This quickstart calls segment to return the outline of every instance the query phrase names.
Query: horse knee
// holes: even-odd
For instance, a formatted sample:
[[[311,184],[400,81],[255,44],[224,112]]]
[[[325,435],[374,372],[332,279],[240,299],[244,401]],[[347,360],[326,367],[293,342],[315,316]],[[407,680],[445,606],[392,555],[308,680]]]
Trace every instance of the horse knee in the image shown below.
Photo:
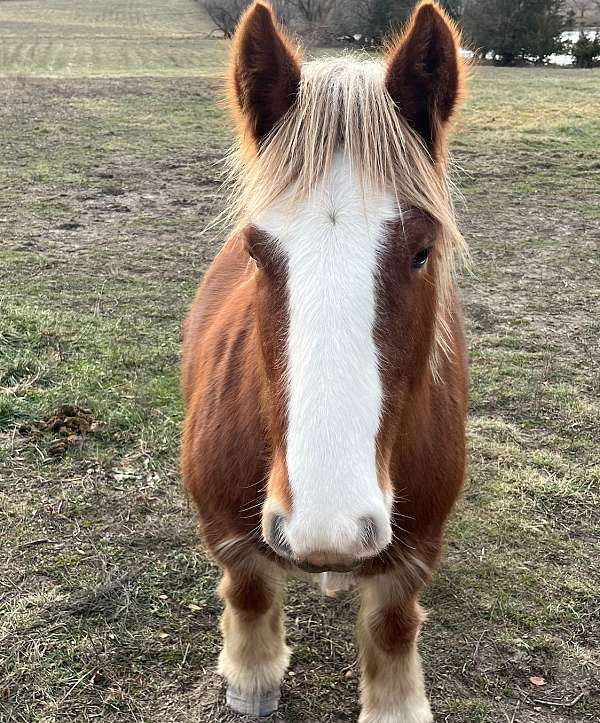
[[[405,652],[408,647],[412,646],[417,636],[420,627],[424,620],[424,613],[419,604],[413,601],[409,604],[399,604],[387,606],[373,613],[369,617],[367,624],[369,634],[374,644],[383,652],[392,656]]]
[[[248,618],[257,618],[265,614],[271,609],[277,593],[273,585],[269,583],[265,576],[249,570],[226,570],[219,586],[219,594],[226,602],[234,608],[238,614]]]

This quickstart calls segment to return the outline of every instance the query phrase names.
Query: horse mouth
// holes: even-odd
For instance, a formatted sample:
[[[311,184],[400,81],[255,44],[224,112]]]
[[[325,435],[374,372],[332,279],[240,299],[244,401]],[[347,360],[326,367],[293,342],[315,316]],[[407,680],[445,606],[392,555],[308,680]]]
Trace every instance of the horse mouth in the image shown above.
[[[298,568],[305,572],[318,574],[328,572],[345,573],[349,573],[355,570],[361,562],[358,560],[352,563],[338,564],[316,565],[299,561],[294,563]]]

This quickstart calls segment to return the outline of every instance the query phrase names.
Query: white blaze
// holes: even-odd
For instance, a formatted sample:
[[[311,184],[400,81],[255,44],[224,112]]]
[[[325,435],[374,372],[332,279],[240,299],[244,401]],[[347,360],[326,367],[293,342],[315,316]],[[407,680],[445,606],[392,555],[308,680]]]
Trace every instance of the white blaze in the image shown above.
[[[257,220],[257,225],[272,237],[287,260],[289,308],[288,355],[288,410],[287,467],[292,496],[292,511],[286,527],[286,536],[297,556],[319,550],[359,553],[357,532],[361,518],[372,517],[378,525],[377,546],[384,547],[390,540],[389,505],[378,485],[376,462],[376,441],[382,408],[382,389],[377,348],[374,341],[378,263],[385,239],[385,223],[398,217],[398,207],[392,194],[369,195],[363,190],[346,157],[338,155],[329,174],[307,199],[297,202],[288,197],[279,200]]]

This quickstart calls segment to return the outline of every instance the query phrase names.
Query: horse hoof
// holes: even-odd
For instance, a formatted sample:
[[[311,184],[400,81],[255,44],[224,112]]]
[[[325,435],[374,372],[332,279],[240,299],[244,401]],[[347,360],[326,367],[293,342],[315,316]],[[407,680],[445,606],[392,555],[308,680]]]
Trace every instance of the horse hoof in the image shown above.
[[[279,689],[251,695],[246,694],[228,686],[226,694],[226,701],[229,707],[237,713],[257,717],[265,717],[276,711],[279,705],[280,695]]]

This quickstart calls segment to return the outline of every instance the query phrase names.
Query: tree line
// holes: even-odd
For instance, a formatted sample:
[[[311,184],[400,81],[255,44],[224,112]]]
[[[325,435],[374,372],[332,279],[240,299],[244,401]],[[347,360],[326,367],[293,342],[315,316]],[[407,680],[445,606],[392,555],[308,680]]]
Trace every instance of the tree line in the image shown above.
[[[467,46],[480,58],[492,56],[497,63],[508,64],[523,62],[543,62],[553,53],[573,53],[578,65],[591,67],[600,57],[600,40],[585,34],[584,28],[600,24],[600,0],[441,0],[440,3],[461,28]],[[307,43],[328,44],[335,42],[357,43],[363,46],[378,46],[389,33],[400,29],[414,6],[414,0],[272,0],[272,4],[281,22],[305,38]],[[240,16],[251,0],[200,0],[216,29],[226,37],[232,36]],[[574,43],[566,43],[560,38],[565,30],[581,28],[579,39]]]

